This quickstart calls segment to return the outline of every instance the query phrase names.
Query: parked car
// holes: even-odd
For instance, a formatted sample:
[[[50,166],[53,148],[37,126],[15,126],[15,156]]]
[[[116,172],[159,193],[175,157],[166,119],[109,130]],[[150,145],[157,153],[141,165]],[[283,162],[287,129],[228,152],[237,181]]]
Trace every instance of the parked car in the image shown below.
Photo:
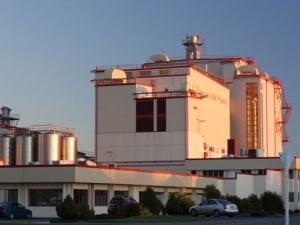
[[[209,216],[214,215],[215,217],[219,217],[222,215],[227,215],[228,217],[232,217],[236,214],[238,214],[238,206],[226,200],[222,199],[208,199],[198,204],[193,206],[189,208],[189,213],[194,217],[198,215],[204,215],[207,217],[211,217]]]
[[[0,217],[5,217],[11,219],[23,217],[21,218],[31,218],[32,216],[32,211],[28,209],[25,208],[25,207],[18,203],[10,202],[1,202],[0,205]]]
[[[113,210],[115,206],[115,205],[119,205],[131,203],[138,204],[136,200],[131,197],[124,196],[121,196],[117,197],[113,197],[110,202],[108,206],[108,212],[109,214],[113,214]]]

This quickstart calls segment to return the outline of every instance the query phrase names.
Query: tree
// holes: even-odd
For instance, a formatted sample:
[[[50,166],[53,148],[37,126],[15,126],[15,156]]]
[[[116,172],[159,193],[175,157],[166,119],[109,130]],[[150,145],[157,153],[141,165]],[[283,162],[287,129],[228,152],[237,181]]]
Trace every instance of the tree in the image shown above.
[[[182,214],[185,215],[189,215],[189,208],[194,205],[195,205],[195,202],[188,196],[184,193],[175,193],[176,197],[177,196],[179,203],[179,204],[182,209]]]
[[[80,213],[79,209],[77,205],[73,200],[70,195],[67,195],[63,202],[59,205],[56,206],[57,216],[64,220],[77,220],[79,217]]]
[[[79,219],[84,220],[93,219],[94,217],[94,211],[89,209],[89,205],[84,203],[81,203],[77,205],[77,206],[79,210]]]
[[[183,211],[182,206],[181,208],[180,203],[177,196],[175,195],[177,194],[171,193],[169,196],[168,200],[165,207],[166,207],[166,210],[167,214],[172,215],[181,215]]]
[[[270,213],[284,213],[284,203],[282,197],[275,192],[267,191],[263,193],[260,198],[262,205],[262,209]]]
[[[217,198],[221,198],[221,192],[216,188],[214,184],[208,184],[204,189],[204,194],[203,192],[204,197],[208,198],[206,199]]]
[[[247,198],[253,203],[254,207],[255,205],[255,210],[261,210],[262,206],[261,200],[256,196],[258,195],[252,194]]]
[[[147,187],[147,189],[142,193],[140,201],[140,204],[145,207],[153,214],[158,215],[162,209],[163,206],[161,202],[157,197],[154,191],[151,187]]]

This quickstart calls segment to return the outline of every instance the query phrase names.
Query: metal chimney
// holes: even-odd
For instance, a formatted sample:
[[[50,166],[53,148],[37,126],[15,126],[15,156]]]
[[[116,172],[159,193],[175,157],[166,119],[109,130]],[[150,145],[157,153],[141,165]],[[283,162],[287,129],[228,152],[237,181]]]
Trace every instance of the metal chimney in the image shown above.
[[[200,50],[199,46],[203,45],[203,43],[199,38],[200,36],[198,32],[197,31],[195,36],[190,36],[187,32],[186,36],[186,40],[183,40],[183,45],[186,46],[186,59],[200,59]]]

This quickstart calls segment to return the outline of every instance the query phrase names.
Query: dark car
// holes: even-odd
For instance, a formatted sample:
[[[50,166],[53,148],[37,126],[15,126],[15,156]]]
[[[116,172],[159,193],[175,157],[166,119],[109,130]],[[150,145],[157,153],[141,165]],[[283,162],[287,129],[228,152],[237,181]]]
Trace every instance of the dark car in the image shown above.
[[[113,214],[113,210],[116,204],[117,205],[121,205],[131,203],[138,204],[136,200],[131,197],[123,196],[119,196],[121,197],[113,197],[110,202],[108,206],[108,212],[109,214]]]
[[[238,214],[238,209],[237,205],[223,199],[208,199],[204,201],[197,205],[195,205],[189,208],[189,213],[193,216],[202,215],[206,215],[204,216],[209,217],[210,215],[214,215],[215,217],[219,217],[222,215],[227,215],[228,217],[232,217],[236,214]]]
[[[32,211],[22,206],[21,204],[12,202],[1,202],[0,205],[0,217],[5,217],[10,219],[19,218],[31,218],[32,216]]]

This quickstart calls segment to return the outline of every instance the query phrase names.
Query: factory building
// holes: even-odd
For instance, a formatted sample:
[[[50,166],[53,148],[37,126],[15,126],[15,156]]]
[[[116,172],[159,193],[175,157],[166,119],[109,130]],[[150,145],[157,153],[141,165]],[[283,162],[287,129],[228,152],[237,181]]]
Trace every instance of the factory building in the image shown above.
[[[292,106],[286,102],[283,88],[279,79],[270,77],[266,72],[259,70],[253,58],[237,56],[210,57],[205,55],[200,57],[200,48],[203,43],[197,32],[195,36],[187,36],[182,42],[186,49],[186,59],[171,59],[167,56],[160,54],[151,56],[150,61],[140,65],[98,66],[92,72],[96,75],[93,81],[95,85],[96,125],[96,161],[100,163],[107,163],[112,160],[120,167],[127,166],[149,168],[155,167],[159,168],[168,166],[171,170],[181,170],[177,167],[185,164],[185,160],[205,158],[220,158],[228,155],[246,157],[278,157],[278,153],[282,151],[283,144],[289,141],[285,126],[288,121]],[[181,167],[183,173],[185,168]]]
[[[282,84],[278,78],[270,77],[266,72],[259,70],[252,57],[232,56],[207,56],[203,50],[204,43],[197,32],[195,36],[187,35],[182,44],[185,48],[185,57],[173,59],[164,54],[152,55],[145,63],[138,65],[97,66],[92,72],[95,76],[92,80],[95,87],[95,155],[77,151],[77,140],[74,129],[51,125],[30,126],[26,128],[16,127],[21,116],[12,113],[9,107],[1,107],[0,119],[0,201],[17,201],[33,211],[33,217],[57,217],[55,205],[60,203],[68,194],[78,203],[87,203],[97,214],[106,213],[109,200],[115,195],[130,195],[138,201],[141,192],[150,185],[164,204],[171,192],[182,192],[187,194],[198,203],[203,199],[203,189],[208,184],[213,184],[224,194],[236,195],[243,198],[251,194],[259,195],[266,190],[275,191],[284,195],[284,166],[277,154],[283,150],[282,146],[290,141],[285,128],[292,108],[286,101]],[[299,183],[300,157],[296,156],[290,167],[289,176],[290,180],[289,199],[290,210],[299,209]]]

